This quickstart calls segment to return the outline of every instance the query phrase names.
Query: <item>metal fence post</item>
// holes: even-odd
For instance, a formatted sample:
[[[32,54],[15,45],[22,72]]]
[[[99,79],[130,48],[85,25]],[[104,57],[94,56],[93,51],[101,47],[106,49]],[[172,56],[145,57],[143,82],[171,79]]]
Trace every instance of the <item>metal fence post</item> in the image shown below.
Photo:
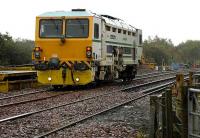
[[[193,119],[190,114],[192,111],[192,107],[193,109],[192,105],[192,101],[190,100],[192,100],[190,90],[188,90],[188,138],[190,137],[190,134],[193,130]]]

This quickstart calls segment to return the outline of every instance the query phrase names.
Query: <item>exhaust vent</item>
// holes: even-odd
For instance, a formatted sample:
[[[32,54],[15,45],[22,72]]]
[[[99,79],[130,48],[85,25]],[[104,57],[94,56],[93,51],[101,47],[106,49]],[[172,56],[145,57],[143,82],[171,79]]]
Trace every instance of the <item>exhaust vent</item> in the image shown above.
[[[72,9],[72,11],[86,11],[86,9]]]

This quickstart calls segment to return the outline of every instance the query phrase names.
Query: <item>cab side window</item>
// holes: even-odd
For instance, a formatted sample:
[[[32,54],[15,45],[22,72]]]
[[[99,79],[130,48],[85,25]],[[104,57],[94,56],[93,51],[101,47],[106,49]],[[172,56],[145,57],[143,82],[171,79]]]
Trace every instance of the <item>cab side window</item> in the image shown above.
[[[97,39],[99,38],[99,24],[95,23],[94,26],[94,38]]]
[[[141,46],[142,42],[142,35],[140,33],[139,38],[139,43]]]

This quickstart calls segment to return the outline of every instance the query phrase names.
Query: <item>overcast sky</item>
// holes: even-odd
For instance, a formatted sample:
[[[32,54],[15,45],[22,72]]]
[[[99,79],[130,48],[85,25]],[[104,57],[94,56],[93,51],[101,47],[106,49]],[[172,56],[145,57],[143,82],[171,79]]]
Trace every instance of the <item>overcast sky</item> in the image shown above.
[[[0,0],[0,32],[3,33],[8,32],[15,38],[25,38],[29,39],[34,40],[35,24],[35,17],[40,14],[49,11],[61,11],[63,10],[68,11],[74,8],[84,8],[92,11],[98,14],[106,14],[123,19],[130,24],[134,26],[143,30],[144,39],[148,39],[148,36],[153,36],[157,35],[163,38],[170,38],[174,44],[178,45],[177,44],[185,41],[189,39],[196,40],[200,40],[200,0],[122,0],[59,0]]]

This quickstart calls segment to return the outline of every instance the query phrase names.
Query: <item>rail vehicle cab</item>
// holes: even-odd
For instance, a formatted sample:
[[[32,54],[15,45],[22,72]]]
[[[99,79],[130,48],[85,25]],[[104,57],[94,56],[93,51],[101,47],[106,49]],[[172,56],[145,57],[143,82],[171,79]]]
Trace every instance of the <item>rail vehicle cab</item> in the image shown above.
[[[125,35],[123,36],[114,35],[108,32],[107,27],[106,19],[112,16],[103,16],[92,13],[87,11],[83,9],[73,9],[72,11],[66,12],[65,11],[49,12],[42,14],[36,17],[35,43],[35,47],[32,54],[32,57],[35,68],[37,71],[38,81],[43,84],[48,84],[56,86],[65,85],[85,85],[91,82],[98,80],[108,80],[117,79],[124,76],[125,73],[129,77],[131,73],[135,75],[137,63],[136,47],[137,39],[136,35],[134,36],[128,36],[129,31],[130,32],[135,34],[140,31],[131,29],[127,30],[127,39]],[[124,57],[119,53],[128,50],[128,54],[126,53]]]

